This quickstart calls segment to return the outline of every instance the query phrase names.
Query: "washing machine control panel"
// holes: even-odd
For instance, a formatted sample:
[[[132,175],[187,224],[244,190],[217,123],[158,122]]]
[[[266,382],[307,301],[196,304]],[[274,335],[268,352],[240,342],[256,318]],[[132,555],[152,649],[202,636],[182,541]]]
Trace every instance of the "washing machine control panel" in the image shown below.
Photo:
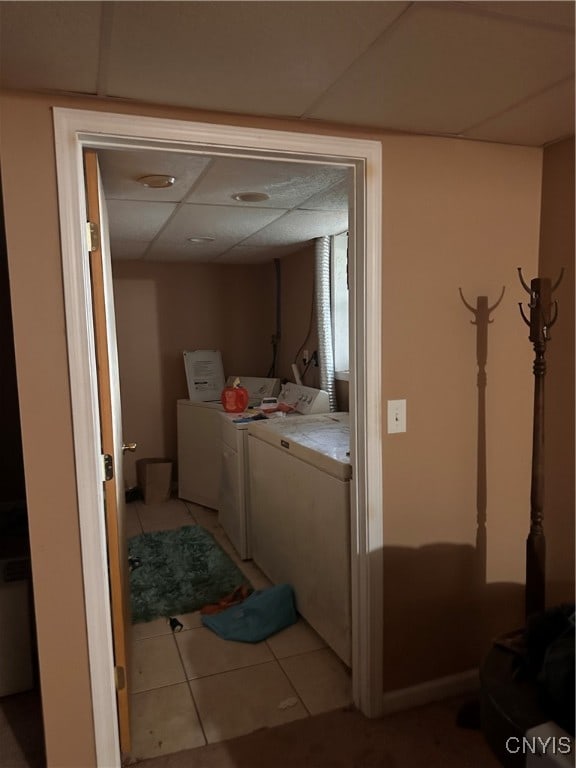
[[[329,397],[326,391],[292,383],[288,381],[283,387],[278,397],[278,401],[289,405],[293,405],[297,413],[305,415],[319,413],[328,413],[330,409],[329,406]]]

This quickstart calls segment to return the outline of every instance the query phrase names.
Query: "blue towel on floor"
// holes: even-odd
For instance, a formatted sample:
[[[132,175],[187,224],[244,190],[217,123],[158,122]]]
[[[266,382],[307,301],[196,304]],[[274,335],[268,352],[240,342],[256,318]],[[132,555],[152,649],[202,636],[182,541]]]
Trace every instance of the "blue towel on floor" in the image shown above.
[[[293,588],[287,584],[280,584],[267,589],[254,592],[240,604],[226,609],[219,613],[202,615],[202,623],[224,639],[243,642],[256,643],[261,641],[296,622],[297,618]]]

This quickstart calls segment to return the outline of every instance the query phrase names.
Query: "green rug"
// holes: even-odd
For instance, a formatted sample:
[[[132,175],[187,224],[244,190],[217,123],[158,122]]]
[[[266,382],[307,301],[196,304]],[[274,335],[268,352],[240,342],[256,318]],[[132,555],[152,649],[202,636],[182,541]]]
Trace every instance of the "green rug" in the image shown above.
[[[198,524],[173,530],[141,534],[128,540],[128,552],[132,569],[130,573],[130,584],[132,619],[133,623],[146,622],[159,617],[167,617],[195,611],[207,604],[216,602],[243,584],[249,585],[249,581],[207,531]]]

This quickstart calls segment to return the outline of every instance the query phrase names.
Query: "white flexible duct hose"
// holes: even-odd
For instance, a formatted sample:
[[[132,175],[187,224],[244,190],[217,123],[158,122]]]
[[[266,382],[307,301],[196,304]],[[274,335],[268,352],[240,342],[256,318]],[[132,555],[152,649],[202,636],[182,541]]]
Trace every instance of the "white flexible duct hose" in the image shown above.
[[[320,388],[326,391],[329,396],[330,411],[337,411],[337,406],[335,386],[334,359],[332,336],[331,308],[330,293],[330,237],[316,238],[315,245],[315,295],[318,341],[318,352],[320,376]]]

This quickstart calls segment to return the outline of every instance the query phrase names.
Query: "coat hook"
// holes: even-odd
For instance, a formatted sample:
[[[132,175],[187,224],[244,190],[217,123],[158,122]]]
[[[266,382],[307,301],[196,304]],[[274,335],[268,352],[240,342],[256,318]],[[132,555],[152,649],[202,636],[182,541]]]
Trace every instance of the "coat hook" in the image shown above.
[[[550,329],[555,323],[557,319],[558,315],[558,303],[556,299],[553,304],[554,309],[553,310],[553,317],[550,318],[547,324],[547,328]]]
[[[521,267],[517,268],[520,281],[522,285],[528,293],[532,296],[533,292],[531,288],[526,282],[523,277],[521,269]]]
[[[560,274],[556,282],[552,287],[552,292],[554,292],[561,282],[564,274],[564,267],[562,267],[560,273]]]
[[[519,306],[521,315],[525,323],[529,326],[531,325],[530,321],[526,316],[524,312],[522,303],[520,302],[519,301]]]

